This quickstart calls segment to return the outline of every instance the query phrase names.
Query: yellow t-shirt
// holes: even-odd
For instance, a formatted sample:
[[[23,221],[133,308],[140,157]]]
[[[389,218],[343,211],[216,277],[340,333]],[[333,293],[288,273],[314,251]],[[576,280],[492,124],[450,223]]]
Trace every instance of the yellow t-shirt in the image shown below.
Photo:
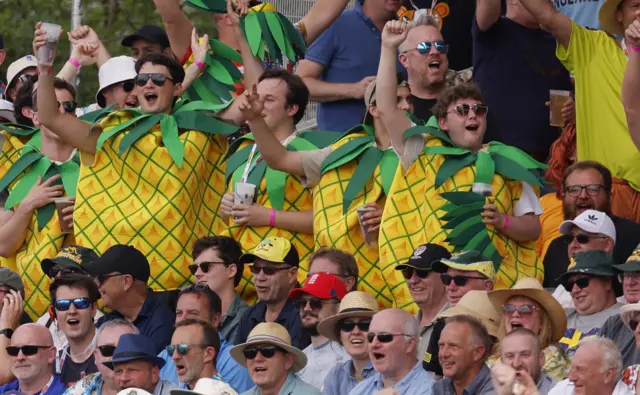
[[[627,58],[617,42],[604,32],[588,30],[572,22],[572,31],[569,47],[565,48],[559,44],[555,53],[563,64],[575,77],[577,140],[577,150],[578,160],[595,160],[608,167],[614,177],[625,179],[636,189],[640,190],[640,154],[630,137],[621,98],[621,91],[623,75],[627,65]]]
[[[555,193],[550,193],[540,197],[540,202],[544,212],[540,217],[541,227],[541,232],[536,244],[536,248],[537,254],[540,259],[543,259],[552,241],[561,236],[559,228],[564,219],[563,214],[562,200],[558,199]]]

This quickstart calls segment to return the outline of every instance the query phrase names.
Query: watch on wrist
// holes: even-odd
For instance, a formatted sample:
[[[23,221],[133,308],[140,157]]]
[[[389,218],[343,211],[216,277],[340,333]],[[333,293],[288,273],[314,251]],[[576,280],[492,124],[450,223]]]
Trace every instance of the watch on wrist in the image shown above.
[[[1,329],[0,331],[0,335],[4,335],[9,339],[11,339],[12,336],[14,331],[12,329],[8,328],[4,329]]]

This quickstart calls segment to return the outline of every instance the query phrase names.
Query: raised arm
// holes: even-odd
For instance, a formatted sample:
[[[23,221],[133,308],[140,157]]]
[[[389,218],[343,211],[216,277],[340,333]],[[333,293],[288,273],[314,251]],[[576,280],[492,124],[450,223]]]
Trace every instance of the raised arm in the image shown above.
[[[320,80],[320,76],[324,70],[325,66],[312,60],[302,59],[299,63],[296,72],[303,80],[309,89],[310,93],[310,100],[320,102],[327,102],[352,99],[363,99],[366,88],[376,77],[370,76],[364,78],[360,81],[352,83],[331,83]]]
[[[181,9],[179,0],[154,0],[154,3],[163,21],[170,43],[172,52],[180,59],[185,55],[191,44],[191,33],[194,27],[190,20]]]
[[[348,0],[317,0],[310,10],[307,13],[295,26],[302,32],[308,46],[312,43],[339,17],[346,7],[348,3]]]
[[[640,92],[640,51],[640,33],[640,21],[635,19],[625,32],[625,42],[629,47],[629,60],[627,68],[625,72],[622,87],[622,99],[627,119],[630,135],[636,147],[640,150],[640,95],[637,94]]]
[[[521,4],[535,17],[540,24],[542,28],[550,32],[563,47],[568,48],[570,41],[572,30],[572,24],[570,19],[561,13],[554,7],[552,3],[547,0],[520,0]]]
[[[0,329],[8,329],[15,330],[20,324],[20,317],[24,311],[24,303],[22,295],[14,290],[10,290],[8,294],[6,294],[2,301],[3,305],[2,311],[0,314]],[[5,347],[11,346],[9,337],[5,335],[0,335],[0,360],[5,362],[0,365],[0,385],[6,384],[16,379],[11,370],[11,365],[13,364],[8,363],[9,357]]]
[[[477,24],[480,31],[486,31],[498,21],[501,15],[501,0],[476,0],[476,11],[475,15]]]

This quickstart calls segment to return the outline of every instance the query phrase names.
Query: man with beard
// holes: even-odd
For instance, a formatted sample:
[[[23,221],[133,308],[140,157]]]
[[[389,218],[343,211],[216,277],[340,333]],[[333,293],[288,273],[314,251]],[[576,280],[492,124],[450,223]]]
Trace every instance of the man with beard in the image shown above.
[[[565,220],[573,220],[586,210],[596,210],[607,214],[613,222],[617,235],[613,249],[613,255],[615,263],[620,264],[624,263],[640,242],[640,225],[630,220],[612,215],[611,210],[612,174],[606,167],[596,161],[582,161],[574,164],[565,171],[562,184],[563,194],[563,211]],[[545,274],[544,287],[551,287],[556,285],[554,280],[566,271],[569,264],[569,248],[573,239],[573,235],[564,235],[552,241],[543,260]]]
[[[298,374],[304,381],[322,390],[326,376],[334,365],[342,363],[350,358],[341,344],[335,341],[331,341],[318,333],[318,325],[320,321],[337,314],[340,301],[346,295],[347,291],[343,281],[335,275],[323,272],[314,274],[308,278],[303,287],[294,289],[289,295],[289,299],[298,301],[303,328],[308,331],[311,338],[311,344],[302,351],[307,355],[308,363]]]
[[[537,389],[540,395],[546,395],[555,386],[556,382],[553,378],[546,374],[542,374],[542,367],[545,361],[538,335],[525,328],[517,328],[505,336],[500,343],[500,354],[501,362],[510,366],[518,372],[524,371],[529,375],[537,385]]]

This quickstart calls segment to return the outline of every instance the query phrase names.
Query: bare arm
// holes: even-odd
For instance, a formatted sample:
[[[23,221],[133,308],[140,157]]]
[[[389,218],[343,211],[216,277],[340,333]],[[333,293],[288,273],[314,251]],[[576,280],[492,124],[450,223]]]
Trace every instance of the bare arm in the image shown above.
[[[270,226],[271,209],[256,203],[250,205],[238,204],[234,204],[230,215],[234,217],[234,222],[239,225],[251,226],[253,227]],[[313,233],[313,210],[297,211],[286,211],[276,210],[274,227],[287,230],[292,232],[309,233]]]
[[[363,99],[365,90],[369,83],[376,78],[372,76],[366,77],[361,81],[353,83],[331,83],[320,80],[320,76],[324,70],[324,66],[318,63],[304,59],[299,62],[296,72],[303,80],[309,89],[310,93],[310,100],[320,102],[328,102],[351,99]]]
[[[483,217],[483,223],[492,225],[501,233],[507,237],[517,241],[536,241],[540,235],[541,231],[540,219],[538,215],[531,213],[519,216],[509,216],[498,211],[497,207],[493,204],[489,204],[484,206],[485,211],[481,214]]]
[[[317,0],[313,6],[297,25],[303,25],[306,32],[305,39],[308,46],[312,43],[339,17],[346,7],[348,3],[348,0]]]
[[[478,27],[481,31],[485,31],[489,29],[494,24],[499,20],[501,12],[501,4],[500,0],[476,0],[476,20]]]
[[[568,48],[570,41],[572,30],[572,24],[570,19],[561,13],[554,7],[552,3],[547,0],[522,0],[521,3],[538,21],[542,28],[550,32],[563,47]]]
[[[191,43],[191,33],[194,27],[190,20],[181,9],[179,0],[154,0],[154,3],[163,21],[173,53],[179,58],[183,57],[189,48]]]
[[[295,212],[289,211],[277,211],[275,219],[275,227],[293,232],[313,234],[313,210],[306,210],[304,211]]]
[[[640,90],[640,53],[630,50],[629,53],[629,60],[627,68],[625,72],[622,87],[622,99],[627,119],[630,135],[636,147],[640,150],[640,97],[638,93]],[[640,45],[640,21],[636,20],[627,29],[625,33],[625,42],[631,46],[636,46]]]
[[[202,65],[205,62],[206,54],[210,49],[208,36],[206,33],[199,41],[196,30],[194,27],[191,34],[191,47],[194,58],[194,62],[190,65],[189,65],[185,71],[185,77],[182,84],[183,91],[186,91],[201,74],[202,72],[196,62],[200,62]]]

